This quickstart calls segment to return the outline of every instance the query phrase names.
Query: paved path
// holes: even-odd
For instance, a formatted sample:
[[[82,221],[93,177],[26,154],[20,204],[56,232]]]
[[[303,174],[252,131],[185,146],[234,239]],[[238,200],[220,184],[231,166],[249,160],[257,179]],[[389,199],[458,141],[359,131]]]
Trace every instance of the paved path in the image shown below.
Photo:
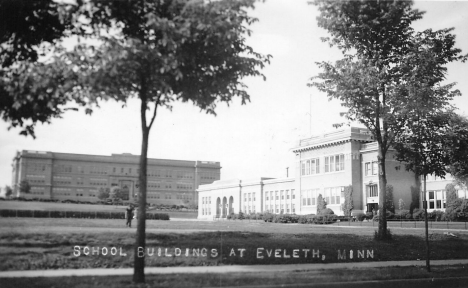
[[[312,264],[294,264],[272,265],[249,265],[212,266],[160,267],[149,267],[145,268],[145,274],[165,274],[188,273],[241,273],[287,271],[305,271],[325,269],[344,269],[367,268],[392,267],[425,266],[425,260],[417,261],[392,261],[370,262],[346,263]],[[133,268],[119,268],[113,269],[103,268],[101,269],[74,269],[52,270],[7,271],[0,271],[0,278],[37,277],[56,277],[79,276],[107,276],[116,275],[120,276],[129,275],[133,275]],[[430,265],[437,266],[464,264],[468,264],[468,259],[459,259],[457,260],[432,260]]]

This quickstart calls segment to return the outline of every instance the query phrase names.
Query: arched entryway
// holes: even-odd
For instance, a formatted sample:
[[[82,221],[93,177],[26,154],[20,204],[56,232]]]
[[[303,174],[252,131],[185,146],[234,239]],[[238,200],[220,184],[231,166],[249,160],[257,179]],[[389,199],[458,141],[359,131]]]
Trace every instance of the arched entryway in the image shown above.
[[[229,215],[234,213],[233,201],[233,197],[232,195],[229,199]]]
[[[225,197],[223,197],[222,213],[222,218],[226,218],[227,212],[227,198]]]

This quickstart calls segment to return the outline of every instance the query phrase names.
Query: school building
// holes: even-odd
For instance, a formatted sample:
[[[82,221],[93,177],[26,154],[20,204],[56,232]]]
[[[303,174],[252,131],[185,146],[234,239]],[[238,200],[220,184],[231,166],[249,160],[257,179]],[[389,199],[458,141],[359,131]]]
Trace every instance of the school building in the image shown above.
[[[364,128],[350,127],[300,140],[291,150],[295,155],[295,177],[279,179],[268,178],[264,177],[256,179],[220,181],[216,181],[211,184],[199,186],[198,191],[199,202],[198,219],[204,219],[225,218],[228,214],[242,212],[246,213],[267,212],[276,213],[317,214],[317,197],[321,194],[327,204],[327,208],[331,208],[336,215],[343,215],[344,191],[345,186],[352,186],[353,212],[370,212],[378,209],[379,199],[378,167],[377,162],[377,145],[368,130]],[[386,161],[387,182],[394,187],[393,193],[395,205],[398,209],[399,198],[403,200],[407,210],[411,202],[411,186],[416,186],[416,179],[414,173],[406,171],[404,165],[393,158],[394,151],[390,150],[387,154]],[[445,186],[453,180],[449,177],[445,179],[440,179],[430,176],[427,180],[427,191],[428,211],[445,209]],[[459,197],[466,198],[467,194],[466,190],[458,190]],[[422,193],[419,199],[423,200]]]
[[[14,157],[12,167],[12,182],[13,196],[19,197],[45,199],[71,200],[89,202],[98,202],[98,189],[117,186],[124,191],[127,197],[122,200],[135,201],[139,190],[138,176],[139,172],[139,155],[133,155],[128,153],[116,154],[109,156],[33,151],[22,150]],[[221,167],[219,162],[157,159],[148,159],[147,174],[147,202],[153,204],[197,206],[198,202],[197,189],[199,185],[208,184],[220,179],[220,171]],[[19,187],[22,180],[27,180],[31,187],[30,193],[21,193]]]

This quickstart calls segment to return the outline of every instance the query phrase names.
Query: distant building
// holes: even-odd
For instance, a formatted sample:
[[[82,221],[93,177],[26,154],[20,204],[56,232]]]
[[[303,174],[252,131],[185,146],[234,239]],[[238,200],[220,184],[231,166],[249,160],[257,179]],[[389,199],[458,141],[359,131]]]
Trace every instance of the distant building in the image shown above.
[[[301,140],[297,144],[292,150],[295,154],[295,178],[278,179],[264,178],[249,180],[217,181],[211,184],[203,185],[198,188],[199,194],[199,219],[223,218],[230,213],[252,213],[259,212],[309,214],[316,214],[318,196],[322,195],[327,203],[327,208],[331,208],[335,214],[343,215],[344,192],[345,186],[353,186],[353,212],[371,212],[378,209],[379,199],[379,189],[377,157],[377,146],[368,130],[361,128],[351,127]],[[404,165],[393,158],[394,151],[390,149],[386,158],[387,183],[393,186],[394,203],[397,210],[399,199],[403,200],[408,210],[411,202],[411,186],[416,186],[416,179],[414,173],[406,171]],[[445,179],[435,179],[431,175],[427,181],[427,191],[428,211],[439,210],[444,210],[446,206],[445,185],[452,182],[450,176]],[[463,190],[458,190],[459,197],[465,198],[468,194]],[[421,202],[423,198],[422,192],[420,198]]]
[[[23,151],[17,153],[12,163],[13,171],[12,183],[13,195],[28,198],[34,198],[85,201],[93,202],[100,201],[97,197],[100,188],[110,188],[116,186],[125,191],[129,201],[135,201],[139,190],[138,178],[139,172],[139,156],[127,153],[105,156],[33,151]],[[196,190],[200,184],[208,184],[220,179],[220,171],[221,167],[219,162],[195,161],[156,159],[148,159],[147,178],[147,202],[153,204],[198,206],[198,199]],[[31,187],[30,193],[21,193],[19,187],[22,180],[27,180]]]

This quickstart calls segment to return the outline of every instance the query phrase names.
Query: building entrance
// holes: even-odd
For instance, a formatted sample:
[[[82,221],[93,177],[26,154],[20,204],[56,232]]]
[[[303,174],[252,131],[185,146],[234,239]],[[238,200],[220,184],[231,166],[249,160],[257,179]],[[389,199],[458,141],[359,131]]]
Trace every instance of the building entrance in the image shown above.
[[[121,190],[122,200],[127,200],[135,198],[134,191],[134,181],[128,180],[121,180],[120,179],[119,184]]]
[[[376,214],[378,209],[379,209],[378,207],[378,203],[370,203],[368,204],[367,205],[367,211],[365,212],[373,212],[373,210]]]

